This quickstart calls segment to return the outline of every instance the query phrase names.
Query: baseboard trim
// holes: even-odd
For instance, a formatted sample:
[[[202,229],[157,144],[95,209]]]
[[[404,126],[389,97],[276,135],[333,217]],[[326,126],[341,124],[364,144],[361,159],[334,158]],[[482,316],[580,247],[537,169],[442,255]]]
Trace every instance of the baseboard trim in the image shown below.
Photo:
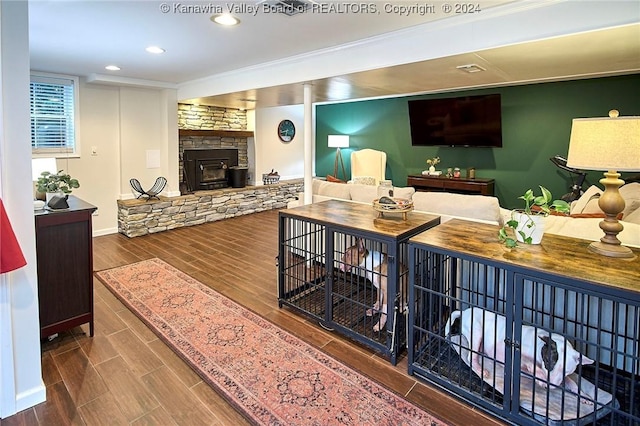
[[[46,387],[42,381],[38,386],[24,392],[22,392],[16,395],[16,413],[32,407],[36,405],[46,401]]]

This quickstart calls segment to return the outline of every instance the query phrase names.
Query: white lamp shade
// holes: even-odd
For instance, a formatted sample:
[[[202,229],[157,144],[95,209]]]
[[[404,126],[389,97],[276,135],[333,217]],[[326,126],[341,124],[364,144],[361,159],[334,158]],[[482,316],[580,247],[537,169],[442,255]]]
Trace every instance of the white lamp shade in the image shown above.
[[[55,158],[33,158],[32,161],[32,180],[37,181],[40,176],[42,172],[47,171],[54,173],[58,172],[56,160]]]
[[[573,120],[566,166],[578,169],[609,171],[640,171],[640,117],[633,116],[625,117],[614,117],[603,118],[579,118]]]
[[[349,147],[349,136],[347,135],[329,135],[328,138],[328,147],[333,148],[344,148]]]

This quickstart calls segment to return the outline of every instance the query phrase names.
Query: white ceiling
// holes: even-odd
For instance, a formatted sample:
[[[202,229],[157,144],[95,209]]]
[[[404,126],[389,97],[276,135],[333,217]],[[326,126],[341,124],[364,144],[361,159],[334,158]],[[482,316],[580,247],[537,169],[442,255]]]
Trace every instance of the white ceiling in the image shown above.
[[[344,11],[343,7],[369,7],[373,3],[378,13],[324,13],[318,10],[292,16],[268,12],[261,0],[216,2],[212,1],[181,2],[175,1],[85,1],[38,0],[29,2],[30,67],[34,70],[88,77],[96,74],[154,83],[170,87],[283,59],[353,44],[382,35],[429,25],[450,15],[443,12],[445,2],[322,2],[322,7],[333,7],[334,12]],[[640,24],[634,24],[461,54],[314,80],[314,102],[335,101],[429,92],[462,88],[640,72]],[[257,89],[247,82],[246,89],[190,100],[203,104],[249,108],[303,103],[299,80],[292,75],[292,83]],[[212,12],[227,11],[232,6],[242,24],[230,29],[211,23]],[[386,12],[385,5],[395,6],[432,5],[426,14],[413,13],[408,16]],[[456,65],[475,63],[486,69],[483,73],[469,74],[456,70]],[[479,2],[483,10],[514,2],[502,0]],[[150,45],[157,45],[167,50],[163,55],[152,55],[143,50]],[[103,68],[111,64],[119,65],[121,71],[110,73]]]

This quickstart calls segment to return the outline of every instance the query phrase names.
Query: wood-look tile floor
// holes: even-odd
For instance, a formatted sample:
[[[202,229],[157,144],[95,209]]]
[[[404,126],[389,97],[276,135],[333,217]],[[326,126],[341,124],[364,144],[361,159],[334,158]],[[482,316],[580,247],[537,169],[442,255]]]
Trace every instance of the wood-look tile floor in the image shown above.
[[[47,388],[47,401],[0,421],[1,426],[24,425],[244,425],[250,424],[186,364],[98,281],[94,278],[95,335],[88,338],[88,326],[77,327],[42,345],[43,380]],[[129,239],[123,235],[115,234],[94,238],[94,270],[102,270],[157,257],[206,284],[422,407],[433,415],[454,425],[496,425],[501,423],[407,374],[407,361],[404,355],[395,367],[374,353],[336,334],[328,332],[305,318],[287,309],[277,307],[276,271],[278,211],[268,211],[226,220]]]

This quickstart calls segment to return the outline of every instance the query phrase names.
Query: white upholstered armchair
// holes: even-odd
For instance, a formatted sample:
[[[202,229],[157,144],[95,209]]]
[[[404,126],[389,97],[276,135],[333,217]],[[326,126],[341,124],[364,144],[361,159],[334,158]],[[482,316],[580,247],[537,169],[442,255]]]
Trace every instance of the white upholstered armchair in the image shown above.
[[[386,158],[386,153],[382,151],[378,151],[369,148],[351,152],[351,181],[353,182],[368,178],[373,178],[374,182],[370,184],[377,185],[381,180],[385,180]],[[358,182],[362,184],[366,182]]]

